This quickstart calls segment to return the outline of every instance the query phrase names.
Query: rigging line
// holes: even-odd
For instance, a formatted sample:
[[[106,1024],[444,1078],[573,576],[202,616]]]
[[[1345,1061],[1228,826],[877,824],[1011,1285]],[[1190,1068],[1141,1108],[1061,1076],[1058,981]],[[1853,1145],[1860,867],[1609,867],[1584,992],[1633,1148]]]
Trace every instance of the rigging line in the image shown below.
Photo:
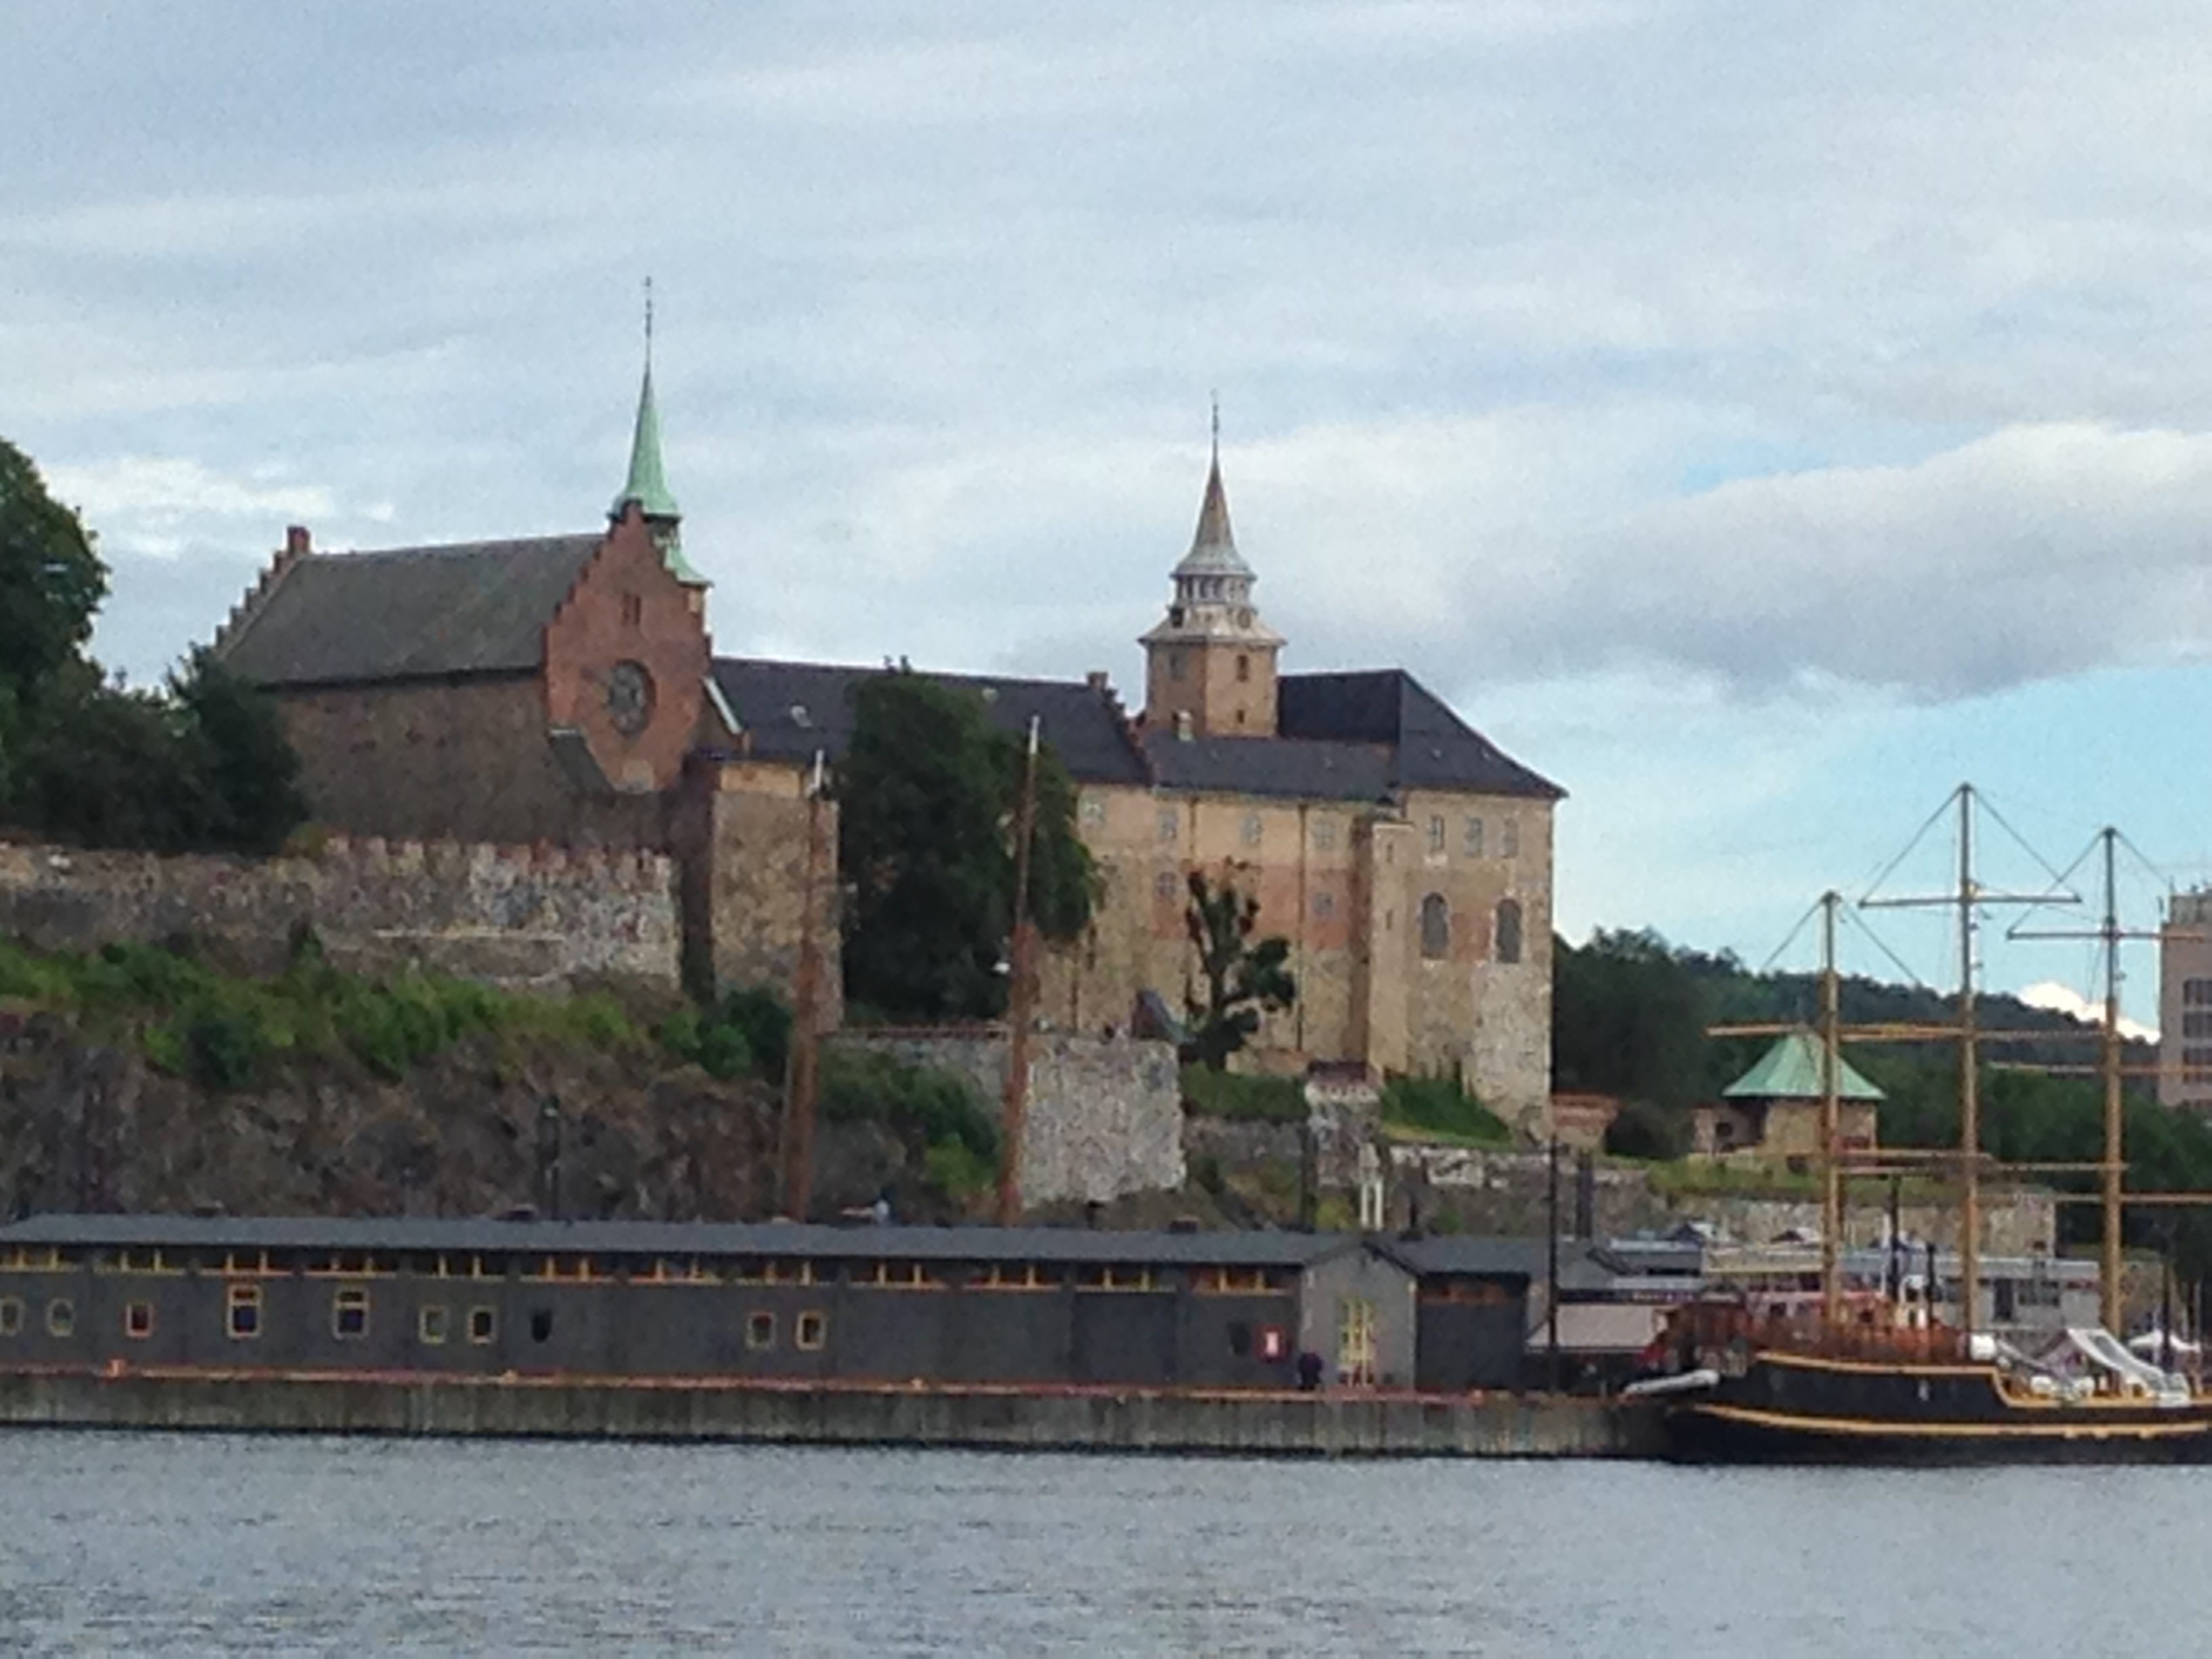
[[[1984,794],[1978,797],[1983,809],[2012,839],[2015,845],[2038,864],[2051,878],[2054,887],[2063,886],[2066,878],[2057,873],[2039,851],[2028,843],[2024,837]],[[2079,895],[2073,896],[2073,902],[2080,903]]]
[[[2032,900],[2020,919],[2006,929],[2005,938],[2009,942],[2021,942],[2028,936],[2023,933],[2043,910],[2079,906],[2083,901],[2069,887],[2063,896],[2052,891]],[[2103,836],[2100,831],[2055,880],[2054,887],[2063,887],[2081,866],[2096,854]]]
[[[2174,886],[2172,878],[2136,846],[2124,830],[2115,830],[2118,843],[2130,852],[2146,873],[2164,885],[2169,894],[2172,892]]]
[[[1800,917],[1781,942],[1756,970],[1758,974],[1764,975],[1771,971],[1783,954],[1790,949],[1812,918],[1820,909],[1823,901],[1816,900]]]
[[[1907,980],[1914,988],[1932,993],[1932,989],[1872,928],[1862,913],[1845,911],[1845,915],[1850,921]]]
[[[1920,843],[1932,828],[1948,814],[1963,790],[1969,786],[1963,784],[1954,787],[1909,840],[1902,850],[1883,868],[1869,886],[1860,902],[1865,904]]]

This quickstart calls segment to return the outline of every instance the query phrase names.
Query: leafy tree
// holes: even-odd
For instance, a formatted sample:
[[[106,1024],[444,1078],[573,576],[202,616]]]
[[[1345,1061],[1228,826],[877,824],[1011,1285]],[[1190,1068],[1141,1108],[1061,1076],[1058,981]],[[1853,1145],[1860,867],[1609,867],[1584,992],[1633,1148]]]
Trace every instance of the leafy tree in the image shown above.
[[[268,696],[228,670],[206,649],[195,650],[185,672],[171,676],[169,690],[182,718],[185,739],[198,750],[194,758],[205,778],[211,813],[201,838],[209,844],[248,854],[274,854],[307,816],[298,760],[286,736],[279,712]]]
[[[1200,981],[1187,990],[1186,1001],[1192,1024],[1182,1058],[1218,1071],[1258,1030],[1263,1012],[1289,1009],[1296,999],[1296,980],[1286,966],[1290,941],[1279,934],[1255,939],[1261,905],[1256,896],[1242,894],[1226,875],[1218,887],[1195,871],[1188,877],[1187,934],[1198,950]]]
[[[19,449],[0,439],[0,690],[12,706],[27,713],[55,677],[76,660],[90,636],[94,616],[107,590],[107,572],[95,552],[93,539],[73,513],[51,498],[35,466]]]
[[[993,1018],[1004,1009],[1014,879],[1012,831],[1026,760],[1022,739],[994,726],[981,696],[901,669],[868,678],[854,690],[854,734],[839,773],[840,863],[851,892],[842,943],[846,998],[896,1018],[930,1019]],[[1076,830],[1076,787],[1049,747],[1040,754],[1028,916],[1048,939],[1077,939],[1089,925],[1097,883],[1093,863]]]
[[[1654,932],[1598,932],[1579,950],[1559,940],[1554,953],[1553,1064],[1557,1086],[1651,1102],[1668,1114],[1686,1111],[1710,1086],[1707,1061],[1709,997],[1686,964]]]

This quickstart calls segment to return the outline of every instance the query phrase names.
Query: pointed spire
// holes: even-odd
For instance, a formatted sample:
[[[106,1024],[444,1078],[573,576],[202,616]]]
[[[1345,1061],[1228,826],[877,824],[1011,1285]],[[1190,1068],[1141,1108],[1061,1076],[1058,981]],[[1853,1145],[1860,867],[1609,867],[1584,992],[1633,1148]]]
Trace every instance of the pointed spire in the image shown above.
[[[1236,547],[1220,465],[1220,411],[1218,393],[1212,404],[1212,435],[1210,466],[1200,510],[1190,550],[1176,570],[1179,574],[1202,569],[1248,575],[1251,573]]]
[[[649,276],[645,282],[644,324],[645,361],[627,475],[623,487],[611,506],[609,518],[618,520],[633,502],[653,527],[670,571],[684,583],[704,586],[706,580],[684,560],[678,536],[681,511],[665,481],[659,420],[653,388],[652,354],[653,327],[652,283]]]

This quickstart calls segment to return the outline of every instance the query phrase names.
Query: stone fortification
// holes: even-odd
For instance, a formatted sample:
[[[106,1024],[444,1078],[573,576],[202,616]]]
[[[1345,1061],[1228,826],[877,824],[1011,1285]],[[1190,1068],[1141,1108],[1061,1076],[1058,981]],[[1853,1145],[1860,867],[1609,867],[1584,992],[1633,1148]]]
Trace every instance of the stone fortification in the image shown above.
[[[1033,1036],[1020,1182],[1024,1204],[1036,1206],[1066,1201],[1107,1202],[1128,1194],[1181,1188],[1185,1178],[1179,1072],[1172,1044],[1123,1036],[1104,1038],[1048,1031]],[[1009,1047],[1003,1026],[974,1026],[847,1032],[831,1039],[837,1045],[889,1054],[909,1063],[942,1067],[966,1079],[994,1118],[1005,1090]]]
[[[675,985],[680,962],[680,929],[673,866],[665,855],[628,850],[569,850],[334,837],[313,855],[267,860],[81,851],[42,846],[0,845],[0,933],[45,950],[85,951],[118,942],[158,944],[185,939],[223,965],[257,975],[281,971],[302,930],[312,927],[333,965],[363,972],[391,971],[411,966],[520,988],[554,988],[605,975]]]

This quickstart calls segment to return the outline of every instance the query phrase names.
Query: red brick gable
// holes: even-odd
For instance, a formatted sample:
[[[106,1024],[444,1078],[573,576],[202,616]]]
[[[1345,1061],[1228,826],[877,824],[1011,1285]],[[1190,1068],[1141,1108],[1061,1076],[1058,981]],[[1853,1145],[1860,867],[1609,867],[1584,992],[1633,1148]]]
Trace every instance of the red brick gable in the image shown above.
[[[660,791],[676,784],[702,716],[711,656],[702,588],[686,586],[671,574],[649,529],[633,504],[591,557],[544,630],[544,686],[549,728],[576,730],[608,782],[624,792]]]

